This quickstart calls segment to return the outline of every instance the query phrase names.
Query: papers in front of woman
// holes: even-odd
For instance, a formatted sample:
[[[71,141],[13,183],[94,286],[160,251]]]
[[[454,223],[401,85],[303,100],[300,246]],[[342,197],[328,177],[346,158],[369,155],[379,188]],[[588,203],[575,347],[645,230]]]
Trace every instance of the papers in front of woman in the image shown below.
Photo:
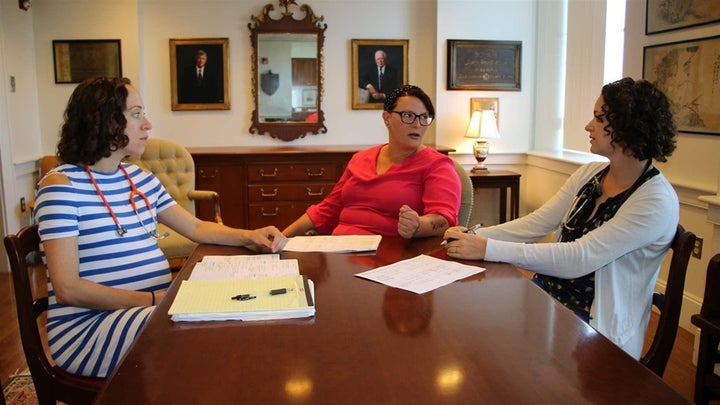
[[[426,255],[420,255],[413,258],[404,260],[390,265],[380,267],[364,272],[355,275],[390,286],[421,294],[481,272],[485,270],[481,267],[465,265],[460,263],[441,259]]]
[[[201,262],[197,262],[188,280],[230,280],[245,279],[268,278],[299,275],[299,269],[297,259],[280,259],[279,254],[262,254],[260,255],[207,256],[206,255]]]
[[[337,253],[356,252],[365,252],[377,250],[382,237],[379,235],[318,235],[314,236],[297,236],[289,238],[287,243],[284,248],[285,251],[306,252],[333,252]]]

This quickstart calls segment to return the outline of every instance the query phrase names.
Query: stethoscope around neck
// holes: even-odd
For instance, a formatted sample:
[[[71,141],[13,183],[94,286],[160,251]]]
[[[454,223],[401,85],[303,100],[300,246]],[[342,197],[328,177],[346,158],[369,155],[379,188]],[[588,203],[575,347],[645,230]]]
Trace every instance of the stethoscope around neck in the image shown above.
[[[152,206],[146,195],[137,188],[125,168],[120,163],[119,168],[124,174],[130,185],[129,201],[134,212],[143,230],[151,237],[156,240],[164,239],[171,235],[168,231],[161,235],[158,232],[158,221],[157,216],[152,214]],[[120,224],[118,219],[93,176],[91,171],[87,165],[83,165],[93,185],[113,220],[116,226],[116,233],[122,237],[128,232],[126,228]],[[143,200],[155,227],[155,231],[150,231],[145,225],[139,214],[136,204],[136,197],[140,197]]]
[[[606,168],[592,177],[590,181],[583,186],[577,194],[569,211],[569,218],[561,224],[561,229],[565,231],[574,232],[582,225],[578,226],[568,226],[573,221],[586,205],[588,201],[595,200],[601,196],[603,192],[601,185],[601,181],[610,168]],[[652,163],[652,159],[648,159],[643,172],[630,188],[623,193],[621,199],[617,204],[617,206],[621,205],[635,190],[647,180],[659,172],[655,169],[651,169]],[[582,201],[578,207],[578,203],[582,198]]]
[[[592,177],[590,181],[584,185],[576,195],[569,211],[569,216],[566,221],[562,222],[561,227],[562,230],[570,232],[575,232],[578,228],[578,226],[569,226],[568,224],[572,222],[586,205],[590,201],[596,199],[602,195],[602,189],[600,183],[603,173],[601,173]]]

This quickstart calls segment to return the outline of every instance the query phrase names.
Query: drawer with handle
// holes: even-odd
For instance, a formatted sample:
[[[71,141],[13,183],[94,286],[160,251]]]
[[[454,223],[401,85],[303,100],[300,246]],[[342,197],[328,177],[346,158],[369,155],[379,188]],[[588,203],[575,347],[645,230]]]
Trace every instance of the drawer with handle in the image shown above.
[[[248,192],[248,201],[252,202],[269,201],[319,201],[326,197],[332,189],[335,183],[326,182],[322,183],[313,183],[291,184],[286,183],[280,184],[265,183],[248,185],[247,194]]]
[[[322,163],[294,164],[276,164],[268,163],[247,165],[247,177],[249,183],[263,182],[300,181],[312,181],[325,180],[334,181],[337,177],[337,164],[330,162],[320,162]]]
[[[248,219],[249,229],[255,229],[270,225],[273,225],[282,230],[302,215],[312,203],[290,203],[282,202],[280,203],[254,203],[249,204],[248,215]]]

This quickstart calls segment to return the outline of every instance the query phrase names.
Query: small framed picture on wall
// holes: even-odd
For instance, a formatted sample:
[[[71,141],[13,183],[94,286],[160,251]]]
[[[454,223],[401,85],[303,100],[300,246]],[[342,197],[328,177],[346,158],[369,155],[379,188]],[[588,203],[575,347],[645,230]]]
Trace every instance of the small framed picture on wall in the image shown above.
[[[409,40],[402,40],[352,39],[352,109],[382,109],[387,95],[396,88],[408,83],[408,52]]]
[[[228,50],[229,42],[228,38],[197,38],[195,39],[170,39],[171,94],[173,111],[182,110],[230,110]]]

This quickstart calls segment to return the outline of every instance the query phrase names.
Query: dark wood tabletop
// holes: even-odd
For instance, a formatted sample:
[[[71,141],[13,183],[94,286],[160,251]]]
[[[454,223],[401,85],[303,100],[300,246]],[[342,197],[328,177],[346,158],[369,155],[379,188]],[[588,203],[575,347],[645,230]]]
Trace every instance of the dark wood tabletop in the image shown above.
[[[247,249],[199,245],[98,398],[99,404],[222,403],[277,404],[282,403],[349,404],[526,403],[688,403],[662,380],[547,295],[509,264],[466,262],[488,268],[485,272],[420,295],[362,279],[354,274],[424,253],[446,259],[438,237],[411,241],[384,237],[375,254],[282,253],[282,258],[298,258],[301,273],[307,275],[315,282],[316,316],[309,319],[253,322],[231,321],[172,323],[167,313],[179,286],[178,280],[188,278],[194,264],[205,255],[250,254]]]

